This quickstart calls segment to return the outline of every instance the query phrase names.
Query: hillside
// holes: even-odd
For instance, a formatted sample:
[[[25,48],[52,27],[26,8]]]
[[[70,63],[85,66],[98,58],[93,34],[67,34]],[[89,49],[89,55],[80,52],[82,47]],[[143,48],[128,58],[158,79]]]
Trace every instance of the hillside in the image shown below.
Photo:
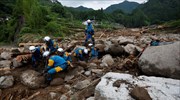
[[[134,2],[130,2],[125,0],[124,2],[117,4],[112,5],[105,9],[105,13],[106,12],[110,13],[116,10],[121,10],[126,13],[130,13],[135,9],[138,7],[139,3]]]

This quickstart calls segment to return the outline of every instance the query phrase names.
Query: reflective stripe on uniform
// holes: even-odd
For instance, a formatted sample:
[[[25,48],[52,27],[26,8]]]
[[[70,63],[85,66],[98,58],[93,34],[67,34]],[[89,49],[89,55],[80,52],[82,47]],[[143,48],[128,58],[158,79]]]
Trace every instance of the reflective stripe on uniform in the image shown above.
[[[54,60],[50,59],[48,61],[48,66],[51,66],[52,67],[54,63]]]
[[[63,70],[60,66],[58,66],[55,68],[56,72],[59,72]]]

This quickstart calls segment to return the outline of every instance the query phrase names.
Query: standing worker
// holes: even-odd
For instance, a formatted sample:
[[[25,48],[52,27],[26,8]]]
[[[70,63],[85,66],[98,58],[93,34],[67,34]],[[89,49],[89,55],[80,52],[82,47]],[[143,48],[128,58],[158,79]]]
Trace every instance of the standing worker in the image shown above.
[[[98,58],[98,48],[94,47],[93,44],[89,43],[91,44],[88,44],[90,53],[89,54],[89,58],[90,56],[89,60],[94,60],[92,59]]]
[[[86,45],[89,39],[91,39],[93,45],[95,45],[94,34],[94,28],[91,22],[92,21],[88,19],[87,21],[87,25],[85,30],[85,34],[86,40],[85,38],[84,47]]]
[[[63,71],[67,69],[67,62],[64,60],[65,59],[57,55],[53,55],[51,56],[49,51],[45,51],[43,54],[43,57],[46,57],[48,61],[47,67],[46,67],[45,71],[45,75],[46,83],[49,85],[53,78],[53,75],[56,73]]]
[[[50,51],[50,54],[55,54],[58,48],[58,44],[54,41],[48,36],[46,36],[45,38],[44,36],[44,40],[46,44],[47,49],[46,47],[47,52],[48,51]]]

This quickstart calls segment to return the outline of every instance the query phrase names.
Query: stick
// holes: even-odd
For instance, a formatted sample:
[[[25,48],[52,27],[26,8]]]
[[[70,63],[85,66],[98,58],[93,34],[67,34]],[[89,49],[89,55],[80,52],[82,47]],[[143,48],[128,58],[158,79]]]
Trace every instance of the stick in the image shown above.
[[[21,100],[30,100],[34,98],[36,96],[40,94],[40,91],[39,91],[35,93],[26,99],[24,98]]]
[[[99,39],[106,33],[102,33],[98,39]]]

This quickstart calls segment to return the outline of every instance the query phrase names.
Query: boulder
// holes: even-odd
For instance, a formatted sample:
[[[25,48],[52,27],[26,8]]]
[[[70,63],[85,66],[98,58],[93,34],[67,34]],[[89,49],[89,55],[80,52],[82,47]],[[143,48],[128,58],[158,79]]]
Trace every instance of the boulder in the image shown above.
[[[110,66],[114,64],[114,61],[111,55],[107,54],[108,55],[103,56],[102,61],[102,63],[106,63],[109,67]]]
[[[124,48],[125,52],[129,54],[134,55],[142,51],[143,50],[139,47],[132,44],[127,44]]]
[[[129,39],[121,36],[119,37],[118,38],[118,44],[122,45],[133,44],[135,42],[131,39]]]
[[[97,64],[95,63],[90,63],[88,67],[93,68],[97,68]]]
[[[44,78],[43,76],[39,76],[40,74],[40,73],[33,70],[27,70],[23,72],[20,77],[21,78],[21,82],[25,85],[29,87],[30,88],[34,88],[32,89],[37,88],[38,88],[43,84],[45,79]]]
[[[76,89],[80,90],[86,88],[89,84],[90,86],[90,81],[88,80],[83,80],[85,81],[81,81],[74,85],[73,87]]]
[[[12,86],[13,86],[14,82],[14,80],[13,76],[9,75],[11,76],[1,76],[0,79],[0,88],[8,88]]]
[[[139,68],[141,69],[144,74],[151,75],[156,75],[168,77],[180,79],[180,54],[180,42],[177,42],[172,44],[160,46],[152,46],[145,49],[145,50],[139,59],[138,65],[139,63]]]
[[[175,100],[180,99],[179,94],[180,86],[179,81],[180,83],[180,80],[171,79],[167,78],[153,77],[142,76],[136,77],[129,74],[125,74],[109,72],[101,78],[101,80],[98,84],[95,89],[95,100],[135,100],[133,99],[142,100]]]
[[[7,60],[4,60],[0,61],[0,68],[9,68],[10,70],[11,65],[11,61]]]
[[[7,60],[11,59],[11,53],[9,52],[2,52],[0,56],[1,58]]]
[[[124,48],[122,46],[113,44],[111,45],[110,45],[108,50],[106,51],[110,54],[116,56],[122,55],[124,52]]]
[[[105,52],[105,47],[107,47],[103,44],[97,44],[94,46],[100,50],[97,52]]]
[[[66,95],[62,95],[60,98],[60,100],[68,100],[68,97]]]
[[[23,65],[23,63],[18,61],[15,57],[12,61],[12,64],[14,68],[19,67]]]

